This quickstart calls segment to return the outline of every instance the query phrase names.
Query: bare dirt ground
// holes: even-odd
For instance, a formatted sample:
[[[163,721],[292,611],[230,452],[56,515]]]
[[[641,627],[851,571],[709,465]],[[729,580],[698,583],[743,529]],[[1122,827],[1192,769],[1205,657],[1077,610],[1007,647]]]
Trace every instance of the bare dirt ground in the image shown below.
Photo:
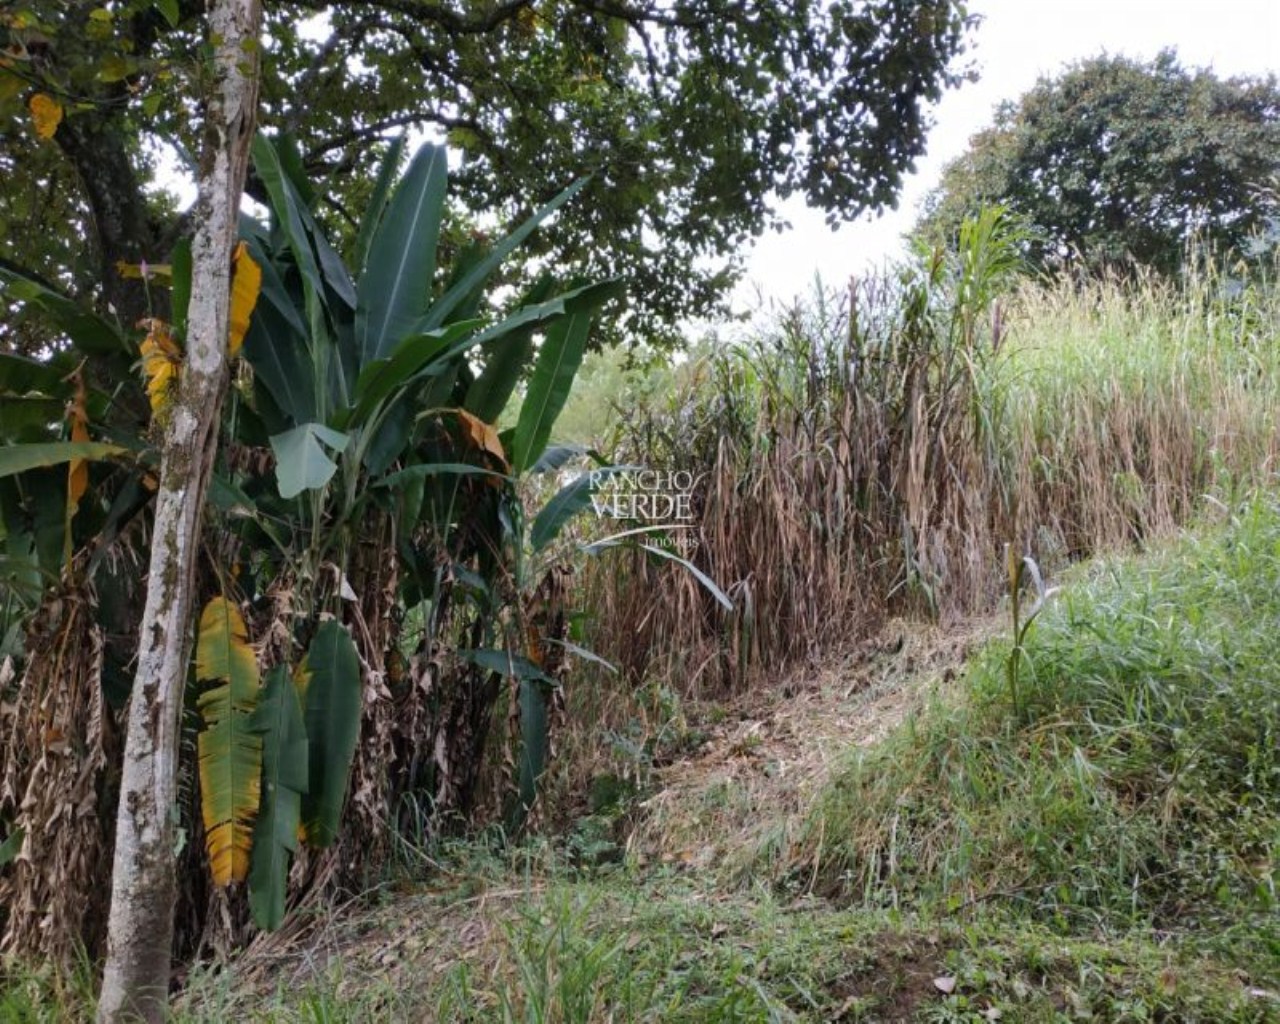
[[[877,637],[814,669],[797,670],[784,683],[711,708],[713,721],[706,726],[710,737],[693,754],[655,771],[656,791],[640,805],[640,815],[628,842],[629,850],[641,858],[705,869],[713,864],[741,872],[760,855],[787,847],[813,796],[835,766],[857,749],[878,742],[934,695],[943,697],[971,652],[996,633],[1000,620],[989,617],[943,627],[903,620],[891,620]]]

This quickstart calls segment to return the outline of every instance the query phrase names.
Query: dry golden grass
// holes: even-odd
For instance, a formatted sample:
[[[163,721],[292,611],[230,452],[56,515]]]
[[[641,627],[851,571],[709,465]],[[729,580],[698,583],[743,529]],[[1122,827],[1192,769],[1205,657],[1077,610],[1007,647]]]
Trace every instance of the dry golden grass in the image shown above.
[[[988,612],[1006,589],[1002,550],[1008,542],[1052,572],[1068,563],[1168,534],[1189,518],[1206,492],[1236,490],[1270,478],[1280,452],[1274,409],[1280,401],[1280,295],[1262,284],[1233,291],[1211,276],[1176,287],[1156,280],[1026,283],[957,292],[957,271],[928,261],[898,279],[856,282],[842,299],[796,309],[756,339],[722,351],[694,365],[669,407],[635,426],[621,458],[695,475],[698,547],[692,561],[734,600],[734,612],[726,614],[689,573],[637,551],[589,571],[583,604],[594,615],[594,646],[621,668],[627,688],[659,681],[690,698],[773,684],[824,650],[874,635],[888,615],[914,615],[945,622]]]

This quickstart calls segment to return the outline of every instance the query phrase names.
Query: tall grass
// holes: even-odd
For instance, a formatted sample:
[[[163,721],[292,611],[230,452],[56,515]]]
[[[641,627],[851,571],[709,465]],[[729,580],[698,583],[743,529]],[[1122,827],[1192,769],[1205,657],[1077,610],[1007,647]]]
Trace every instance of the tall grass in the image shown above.
[[[1004,680],[1009,646],[996,644],[972,670],[964,701],[936,705],[877,748],[860,752],[833,778],[813,813],[808,837],[800,844],[797,872],[829,893],[889,906],[935,899],[952,908],[993,900],[1029,908],[1041,921],[1138,924],[1212,932],[1215,925],[1240,931],[1237,942],[1277,948],[1277,862],[1280,845],[1280,664],[1274,654],[1280,616],[1280,501],[1272,497],[1247,501],[1227,525],[1184,540],[1156,557],[1115,559],[1097,566],[1088,580],[1066,589],[1034,624],[1025,642],[1020,708],[1014,709]]]
[[[886,614],[924,614],[944,619],[989,609],[1002,592],[1004,544],[1053,571],[1070,561],[1167,533],[1188,518],[1207,489],[1252,484],[1272,472],[1280,445],[1274,414],[1280,394],[1280,293],[1266,282],[1240,284],[1206,271],[1177,284],[1151,278],[1033,281],[1018,273],[1018,232],[995,210],[969,225],[957,254],[929,253],[879,277],[853,280],[845,294],[825,293],[692,366],[667,406],[631,425],[620,458],[696,475],[697,545],[694,562],[734,598],[735,612],[724,614],[688,574],[639,554],[590,580],[599,646],[635,680],[658,679],[688,694],[767,679],[830,645],[871,632]]]

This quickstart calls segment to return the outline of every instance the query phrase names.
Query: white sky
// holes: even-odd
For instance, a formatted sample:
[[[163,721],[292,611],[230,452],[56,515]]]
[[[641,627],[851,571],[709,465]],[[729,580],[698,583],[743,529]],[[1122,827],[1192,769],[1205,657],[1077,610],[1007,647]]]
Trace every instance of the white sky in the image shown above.
[[[1148,60],[1164,47],[1174,47],[1183,65],[1212,67],[1219,75],[1280,73],[1280,0],[970,0],[970,10],[983,16],[971,53],[981,78],[947,94],[936,110],[927,153],[907,181],[897,210],[831,232],[820,214],[806,210],[802,200],[789,202],[782,208],[793,230],[763,236],[748,261],[746,279],[736,295],[739,306],[753,307],[756,294],[785,302],[809,291],[818,272],[828,286],[841,284],[848,276],[900,253],[900,236],[911,227],[918,202],[937,181],[944,164],[964,152],[969,137],[990,122],[994,107],[1002,100],[1015,99],[1034,85],[1039,76],[1055,74],[1065,63],[1107,52]]]

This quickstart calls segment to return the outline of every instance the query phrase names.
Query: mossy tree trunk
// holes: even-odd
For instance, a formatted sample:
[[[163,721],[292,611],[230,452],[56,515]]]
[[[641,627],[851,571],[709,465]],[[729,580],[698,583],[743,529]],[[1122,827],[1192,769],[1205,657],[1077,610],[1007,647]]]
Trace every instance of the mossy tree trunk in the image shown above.
[[[212,0],[208,22],[210,39],[215,47],[215,84],[207,102],[202,160],[192,246],[192,283],[184,361],[178,393],[163,417],[160,472],[145,609],[140,627],[138,666],[130,703],[116,836],[105,974],[98,1010],[98,1022],[166,1019],[175,890],[175,825],[179,728],[190,647],[189,634],[201,514],[216,449],[220,411],[228,381],[227,351],[231,257],[254,125],[257,95],[257,56],[261,17],[260,0]]]

